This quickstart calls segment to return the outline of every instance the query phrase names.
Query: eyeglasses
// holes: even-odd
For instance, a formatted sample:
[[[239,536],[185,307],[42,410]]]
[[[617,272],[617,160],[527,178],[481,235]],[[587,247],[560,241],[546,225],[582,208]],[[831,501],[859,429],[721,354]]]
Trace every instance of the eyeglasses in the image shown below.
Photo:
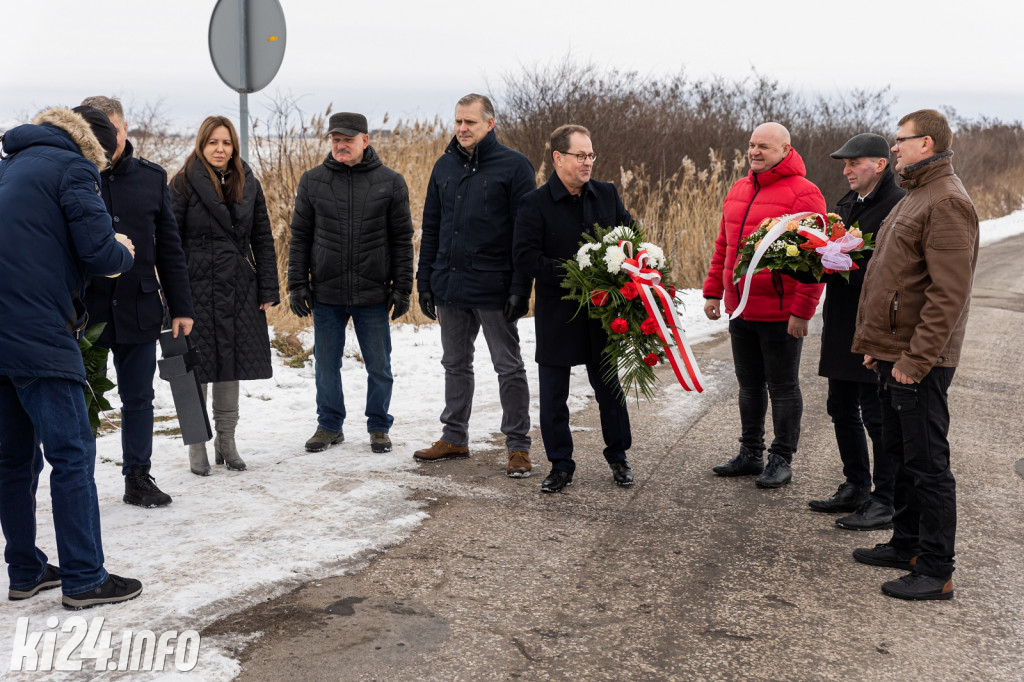
[[[559,151],[559,153],[568,156],[575,156],[579,163],[583,163],[588,159],[592,162],[596,161],[597,155],[596,153],[576,153],[565,151]]]
[[[892,146],[898,146],[902,143],[908,140],[916,139],[925,137],[928,135],[913,135],[915,136],[896,137],[893,142]]]

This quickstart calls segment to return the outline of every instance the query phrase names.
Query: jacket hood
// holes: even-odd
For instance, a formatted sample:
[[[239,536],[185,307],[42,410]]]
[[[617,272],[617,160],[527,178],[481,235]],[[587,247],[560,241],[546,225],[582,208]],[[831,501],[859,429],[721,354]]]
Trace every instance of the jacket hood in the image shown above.
[[[32,122],[37,126],[52,126],[67,133],[82,155],[95,164],[100,171],[107,167],[108,162],[103,149],[85,118],[66,107],[54,107],[41,111]],[[35,143],[48,144],[55,146],[67,146],[48,142],[44,139],[40,139]]]
[[[801,157],[795,148],[791,147],[790,152],[777,164],[769,170],[759,173],[755,173],[751,170],[748,171],[748,176],[762,186],[771,184],[785,177],[795,176],[806,177],[806,167]]]

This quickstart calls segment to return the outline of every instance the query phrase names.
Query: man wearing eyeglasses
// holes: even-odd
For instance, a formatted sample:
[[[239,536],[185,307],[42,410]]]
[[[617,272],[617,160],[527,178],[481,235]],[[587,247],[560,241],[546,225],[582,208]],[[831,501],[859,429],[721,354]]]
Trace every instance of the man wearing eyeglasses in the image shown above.
[[[891,597],[915,600],[952,599],[956,519],[955,481],[950,469],[948,390],[962,350],[979,247],[979,224],[974,206],[951,165],[952,132],[945,116],[935,110],[920,110],[902,117],[892,150],[896,155],[895,168],[907,193],[884,221],[862,289],[852,350],[864,354],[864,365],[879,374],[885,456],[896,463],[893,534],[889,542],[854,550],[853,556],[860,563],[910,570],[906,576],[883,583],[882,592]]]
[[[760,488],[777,488],[791,482],[791,462],[798,445],[803,406],[799,383],[799,368],[803,338],[808,335],[809,320],[813,316],[824,285],[800,283],[787,275],[765,270],[752,277],[749,301],[741,316],[728,322],[735,370],[739,386],[740,451],[732,460],[712,468],[717,476],[756,476],[755,485]],[[748,145],[749,174],[735,183],[725,198],[719,234],[703,290],[706,317],[713,320],[720,318],[723,296],[727,314],[738,306],[740,282],[733,282],[734,267],[743,239],[756,230],[764,219],[808,211],[824,215],[827,206],[819,189],[805,177],[804,161],[792,146],[788,130],[777,122],[767,122],[754,129]],[[767,463],[763,460],[766,413],[770,398],[774,433]]]
[[[625,456],[632,443],[629,419],[623,392],[616,376],[606,381],[602,353],[609,340],[599,321],[577,314],[577,303],[562,300],[565,291],[561,286],[564,270],[560,262],[575,255],[584,232],[593,234],[595,224],[604,229],[633,222],[614,185],[590,179],[596,158],[588,129],[578,125],[562,125],[550,137],[551,160],[554,170],[546,184],[522,198],[515,227],[515,266],[536,280],[535,318],[539,387],[541,434],[552,471],[542,484],[541,492],[556,493],[572,483],[575,466],[567,403],[571,366],[584,364],[598,404],[605,446],[604,455],[612,471],[613,480],[620,486],[631,486],[635,479]]]
[[[528,312],[531,279],[514,267],[512,256],[513,229],[520,197],[536,187],[534,168],[524,155],[499,143],[494,132],[495,120],[493,105],[485,95],[468,94],[456,103],[456,134],[433,168],[425,199],[417,280],[420,309],[426,317],[438,320],[441,329],[442,363],[445,370],[445,406],[440,418],[443,425],[441,438],[429,447],[416,451],[413,456],[420,461],[437,461],[469,457],[469,425],[474,389],[473,361],[476,336],[482,328],[498,380],[507,458],[506,476],[525,477],[531,475],[529,393],[516,321]]]

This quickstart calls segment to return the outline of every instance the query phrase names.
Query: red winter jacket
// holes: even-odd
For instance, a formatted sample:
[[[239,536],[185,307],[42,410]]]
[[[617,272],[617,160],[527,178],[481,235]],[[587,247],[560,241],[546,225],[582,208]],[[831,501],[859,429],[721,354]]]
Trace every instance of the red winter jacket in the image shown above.
[[[715,250],[703,288],[703,294],[706,299],[724,299],[725,311],[730,314],[738,306],[743,281],[733,282],[733,275],[741,239],[755,231],[764,218],[781,216],[791,213],[809,211],[826,214],[826,203],[819,189],[805,177],[805,166],[799,154],[792,148],[785,158],[770,170],[757,174],[751,171],[747,177],[736,182],[725,198],[719,234],[715,243]],[[771,272],[764,270],[754,276],[747,305],[740,317],[749,321],[788,321],[790,315],[805,319],[813,317],[819,299],[824,288],[824,284],[801,284],[786,275],[776,275],[774,280]]]

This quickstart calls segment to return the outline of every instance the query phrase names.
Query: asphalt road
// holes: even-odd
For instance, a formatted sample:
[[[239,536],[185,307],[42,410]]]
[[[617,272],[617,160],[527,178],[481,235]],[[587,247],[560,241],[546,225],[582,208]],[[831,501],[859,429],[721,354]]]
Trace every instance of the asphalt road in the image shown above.
[[[850,550],[888,540],[888,531],[860,533],[836,529],[832,516],[809,511],[806,500],[829,495],[842,480],[831,424],[825,412],[826,381],[816,376],[820,340],[814,326],[804,348],[801,377],[806,410],[792,484],[776,491],[757,490],[750,478],[720,479],[709,468],[733,456],[738,446],[736,392],[727,337],[700,345],[697,355],[711,387],[700,397],[667,387],[659,402],[632,409],[634,445],[629,457],[638,478],[632,489],[617,489],[603,460],[595,406],[575,417],[578,466],[575,485],[562,494],[540,495],[539,484],[547,469],[538,435],[535,441],[536,476],[519,481],[503,476],[503,452],[478,452],[469,460],[422,465],[423,484],[418,493],[431,517],[411,538],[348,569],[347,574],[314,583],[213,624],[203,635],[237,645],[243,670],[238,680],[739,680],[1024,680],[1024,479],[1013,468],[1024,455],[1024,376],[1020,349],[1024,333],[1024,236],[983,249],[977,274],[964,359],[950,388],[952,458],[958,487],[956,598],[948,602],[905,602],[883,596],[879,585],[900,573],[853,562]]]

